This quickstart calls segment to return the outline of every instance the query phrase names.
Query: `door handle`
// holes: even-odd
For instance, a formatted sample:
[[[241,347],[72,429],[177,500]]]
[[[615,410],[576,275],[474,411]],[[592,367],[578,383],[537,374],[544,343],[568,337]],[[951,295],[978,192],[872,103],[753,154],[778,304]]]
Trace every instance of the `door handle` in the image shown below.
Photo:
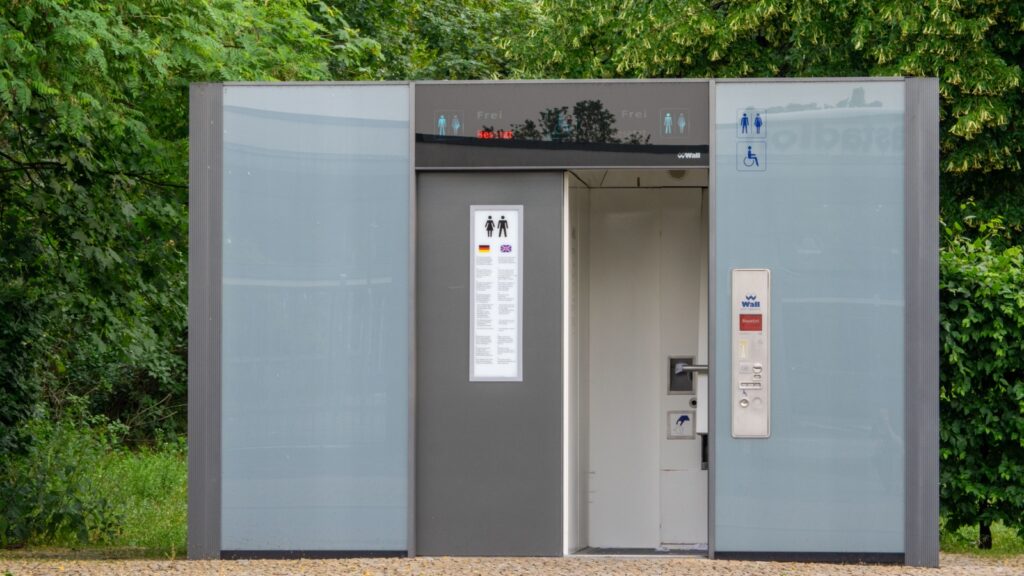
[[[708,365],[687,365],[685,366],[677,366],[676,369],[677,373],[691,372],[692,373],[708,373]]]

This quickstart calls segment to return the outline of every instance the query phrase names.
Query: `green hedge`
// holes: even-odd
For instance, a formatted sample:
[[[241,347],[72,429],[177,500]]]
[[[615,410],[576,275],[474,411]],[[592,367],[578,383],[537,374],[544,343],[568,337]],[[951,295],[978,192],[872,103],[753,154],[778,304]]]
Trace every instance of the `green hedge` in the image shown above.
[[[960,223],[944,228],[946,236],[940,259],[941,328],[941,504],[947,528],[954,531],[963,526],[978,524],[980,547],[991,547],[991,523],[1000,522],[1024,535],[1024,254],[1019,246],[1008,246],[1002,235],[1002,225],[998,220],[982,224],[967,238]]]

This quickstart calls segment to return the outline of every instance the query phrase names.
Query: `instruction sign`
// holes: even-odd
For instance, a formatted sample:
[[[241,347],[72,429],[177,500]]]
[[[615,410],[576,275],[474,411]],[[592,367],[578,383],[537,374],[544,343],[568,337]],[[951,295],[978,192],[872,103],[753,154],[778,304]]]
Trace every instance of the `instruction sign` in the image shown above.
[[[470,381],[522,381],[522,249],[523,245],[522,226],[523,207],[504,205],[493,206],[475,205],[471,207],[470,284],[471,301],[470,320]]]
[[[695,438],[694,432],[695,418],[695,411],[669,411],[667,414],[667,439],[671,440],[676,439],[691,439]]]

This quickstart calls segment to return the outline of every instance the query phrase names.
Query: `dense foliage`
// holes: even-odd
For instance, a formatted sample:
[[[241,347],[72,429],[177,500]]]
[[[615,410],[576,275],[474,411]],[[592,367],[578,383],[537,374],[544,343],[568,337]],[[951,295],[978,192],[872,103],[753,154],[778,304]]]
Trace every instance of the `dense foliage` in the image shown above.
[[[15,0],[0,7],[0,328],[0,448],[15,448],[18,426],[37,401],[45,401],[56,418],[69,399],[85,398],[92,409],[124,421],[141,440],[163,431],[182,432],[185,374],[187,195],[187,90],[190,81],[240,79],[324,79],[329,42],[298,1],[252,2],[79,1]]]
[[[0,541],[13,544],[41,532],[88,531],[105,522],[101,506],[87,507],[76,479],[89,463],[76,453],[55,452],[55,469],[40,451],[48,438],[32,438],[38,427],[25,425],[36,409],[61,422],[69,405],[85,405],[90,413],[104,414],[127,425],[132,441],[151,441],[157,436],[184,432],[186,383],[187,241],[187,97],[189,81],[240,79],[325,79],[332,36],[308,16],[306,3],[299,0],[190,2],[154,0],[10,0],[0,5],[0,414],[0,468],[10,482],[13,474],[29,474],[28,483],[5,484]],[[25,491],[51,473],[67,479],[39,493],[44,503]]]
[[[942,400],[941,461],[942,497],[947,527],[954,529],[964,525],[979,524],[981,547],[991,547],[991,525],[999,521],[1024,533],[1021,517],[1024,504],[1024,369],[1024,253],[1020,246],[998,247],[1006,243],[996,241],[1002,225],[997,221],[982,224],[974,238],[963,236],[964,226],[954,222],[946,227],[948,238],[941,256],[941,333],[942,351],[941,388]]]
[[[101,469],[117,432],[121,427],[92,419],[82,421],[80,412],[74,419],[67,415],[55,423],[46,418],[33,418],[25,426],[34,439],[24,456],[11,460],[8,465],[0,468],[0,500],[4,505],[0,510],[0,547],[19,545],[41,538],[62,540],[79,543],[106,542],[115,535],[122,518],[109,494],[101,490],[95,471]]]
[[[121,442],[126,427],[101,417],[87,415],[76,405],[55,421],[43,414],[35,414],[26,425],[33,438],[25,454],[13,459],[0,470],[0,548],[30,544],[55,545],[80,548],[84,545],[116,546],[129,555],[155,555],[175,557],[184,551],[186,540],[187,463],[183,438],[173,443],[162,443],[139,449],[126,449]]]
[[[1024,461],[1010,408],[1020,405],[1021,372],[1005,356],[1022,340],[1006,306],[1022,289],[1012,263],[1014,246],[1024,245],[1024,185],[1020,184],[1024,146],[1022,70],[1024,59],[1024,3],[993,0],[737,0],[733,1],[495,0],[8,0],[0,4],[0,468],[10,470],[39,454],[33,415],[61,422],[70,405],[123,424],[133,445],[184,434],[187,254],[187,94],[189,82],[230,80],[599,77],[685,77],[927,75],[941,78],[943,217],[950,225],[943,254],[943,507],[952,524],[1001,519],[1014,528],[1024,526],[1024,500],[1012,490],[1014,468]],[[968,225],[951,228],[971,216],[986,222],[998,214],[1003,224],[997,236]],[[983,449],[1006,455],[999,463],[970,451]],[[982,298],[1004,306],[989,309]]]
[[[530,34],[539,21],[540,7],[534,0],[327,0],[361,36],[354,43],[365,48],[350,60],[350,67],[332,67],[332,76],[342,79],[416,80],[421,79],[475,79],[512,77],[518,73],[513,64],[517,58],[500,39]]]

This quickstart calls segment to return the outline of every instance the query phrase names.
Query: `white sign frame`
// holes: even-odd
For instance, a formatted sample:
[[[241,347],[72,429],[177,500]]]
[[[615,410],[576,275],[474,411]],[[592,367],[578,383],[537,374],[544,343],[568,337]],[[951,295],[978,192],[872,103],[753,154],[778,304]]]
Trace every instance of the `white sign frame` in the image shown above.
[[[523,265],[525,238],[524,214],[523,205],[471,205],[469,217],[470,242],[469,259],[469,292],[470,296],[469,333],[469,382],[523,382],[523,288],[524,284]],[[482,242],[476,224],[476,213],[485,211],[493,213],[504,212],[515,212],[517,216],[515,237],[518,243],[518,253],[513,253],[516,257],[517,274],[516,309],[516,359],[515,374],[506,376],[477,375],[476,351],[477,319],[476,259],[478,247]],[[493,238],[488,243],[496,244]]]

